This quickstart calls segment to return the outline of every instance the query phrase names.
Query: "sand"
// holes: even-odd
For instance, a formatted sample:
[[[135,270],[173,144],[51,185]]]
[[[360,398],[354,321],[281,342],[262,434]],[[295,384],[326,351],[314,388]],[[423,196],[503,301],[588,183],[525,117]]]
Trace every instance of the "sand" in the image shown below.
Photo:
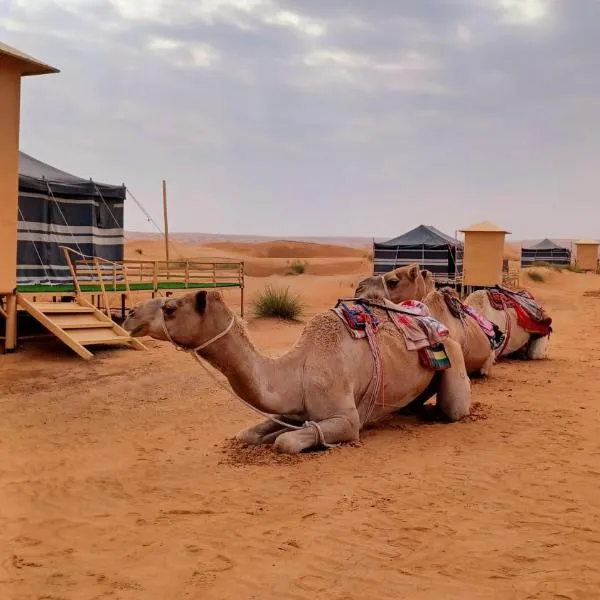
[[[275,456],[267,449],[244,449],[230,439],[240,428],[256,422],[256,415],[230,398],[190,358],[162,342],[148,340],[149,352],[104,349],[86,363],[55,342],[30,344],[15,354],[0,357],[0,598],[10,600],[161,600],[290,599],[294,600],[587,599],[596,598],[600,587],[600,497],[597,490],[600,473],[600,385],[592,370],[600,365],[600,351],[595,337],[600,325],[600,299],[584,292],[600,289],[600,277],[535,269],[545,274],[546,283],[527,282],[556,319],[549,360],[535,363],[512,361],[498,365],[491,380],[475,382],[473,417],[456,424],[430,424],[403,417],[363,432],[360,444],[295,457]],[[303,293],[309,315],[330,307],[338,296],[350,293],[361,273],[248,278],[249,297],[269,282],[284,283]],[[302,326],[249,318],[249,331],[260,349],[273,356],[283,353],[296,339]],[[332,265],[351,257],[322,257]]]

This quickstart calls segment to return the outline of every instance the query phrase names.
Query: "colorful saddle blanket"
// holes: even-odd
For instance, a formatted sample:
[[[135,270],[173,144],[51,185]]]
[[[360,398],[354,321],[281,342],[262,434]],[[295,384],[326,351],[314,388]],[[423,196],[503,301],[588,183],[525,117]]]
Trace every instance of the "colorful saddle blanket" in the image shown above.
[[[408,351],[418,351],[421,364],[428,369],[439,371],[449,368],[451,364],[444,347],[443,341],[449,334],[448,329],[438,321],[430,316],[428,308],[424,304],[417,301],[409,301],[397,304],[386,301],[386,306],[392,309],[387,313],[390,319],[403,336]],[[335,308],[331,309],[345,324],[350,334],[357,339],[366,338],[366,328],[370,327],[375,333],[383,324],[380,320],[367,305],[359,304],[350,307],[340,301]]]
[[[541,304],[535,298],[531,293],[526,290],[513,291],[498,285],[493,288],[488,290],[488,296],[491,306],[497,310],[504,310],[505,307],[513,308],[516,314],[518,324],[529,333],[535,335],[544,336],[549,335],[552,331],[551,325],[552,321]]]
[[[442,291],[446,304],[451,314],[458,319],[463,319],[466,315],[475,320],[485,334],[489,339],[491,347],[495,350],[501,346],[505,339],[505,334],[499,329],[497,325],[485,318],[472,307],[463,303],[460,299],[453,295]]]

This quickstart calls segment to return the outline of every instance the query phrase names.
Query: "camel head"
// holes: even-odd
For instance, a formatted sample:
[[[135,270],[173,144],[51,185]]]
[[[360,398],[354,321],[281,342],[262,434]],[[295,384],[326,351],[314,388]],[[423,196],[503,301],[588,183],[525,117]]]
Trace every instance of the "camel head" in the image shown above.
[[[164,298],[149,300],[138,304],[131,312],[123,324],[123,328],[134,337],[140,337],[146,335],[159,340],[170,340],[183,347],[194,348],[202,344],[222,331],[233,317],[223,301],[221,294],[215,291],[199,291],[176,298]]]
[[[162,306],[169,298],[157,298],[138,303],[134,308],[130,310],[127,317],[121,326],[133,337],[141,337],[151,335],[150,331],[158,330],[161,326],[160,321],[160,317]]]
[[[411,299],[422,300],[428,292],[434,289],[433,277],[429,271],[420,269],[416,263],[408,266],[400,267],[383,275],[375,275],[360,281],[355,291],[355,297],[378,298],[387,297],[395,303]]]

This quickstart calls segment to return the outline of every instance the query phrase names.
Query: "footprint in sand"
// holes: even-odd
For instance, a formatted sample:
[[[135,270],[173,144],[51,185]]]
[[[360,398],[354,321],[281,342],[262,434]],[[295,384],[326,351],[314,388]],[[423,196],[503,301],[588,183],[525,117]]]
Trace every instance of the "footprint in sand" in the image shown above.
[[[216,554],[212,556],[208,556],[203,560],[199,561],[190,578],[187,587],[195,589],[211,587],[216,582],[218,574],[233,569],[235,563],[226,556],[220,554]],[[195,553],[203,551],[199,548],[192,545],[187,545],[186,550]],[[186,592],[186,598],[192,597],[193,591]]]

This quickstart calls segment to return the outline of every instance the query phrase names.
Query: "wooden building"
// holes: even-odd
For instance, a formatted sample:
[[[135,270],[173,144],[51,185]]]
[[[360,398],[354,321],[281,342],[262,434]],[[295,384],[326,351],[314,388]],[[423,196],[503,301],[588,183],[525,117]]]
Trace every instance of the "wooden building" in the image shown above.
[[[474,287],[483,287],[501,284],[503,280],[503,266],[505,237],[508,232],[488,221],[483,221],[461,230],[464,234],[463,279],[463,285]]]

